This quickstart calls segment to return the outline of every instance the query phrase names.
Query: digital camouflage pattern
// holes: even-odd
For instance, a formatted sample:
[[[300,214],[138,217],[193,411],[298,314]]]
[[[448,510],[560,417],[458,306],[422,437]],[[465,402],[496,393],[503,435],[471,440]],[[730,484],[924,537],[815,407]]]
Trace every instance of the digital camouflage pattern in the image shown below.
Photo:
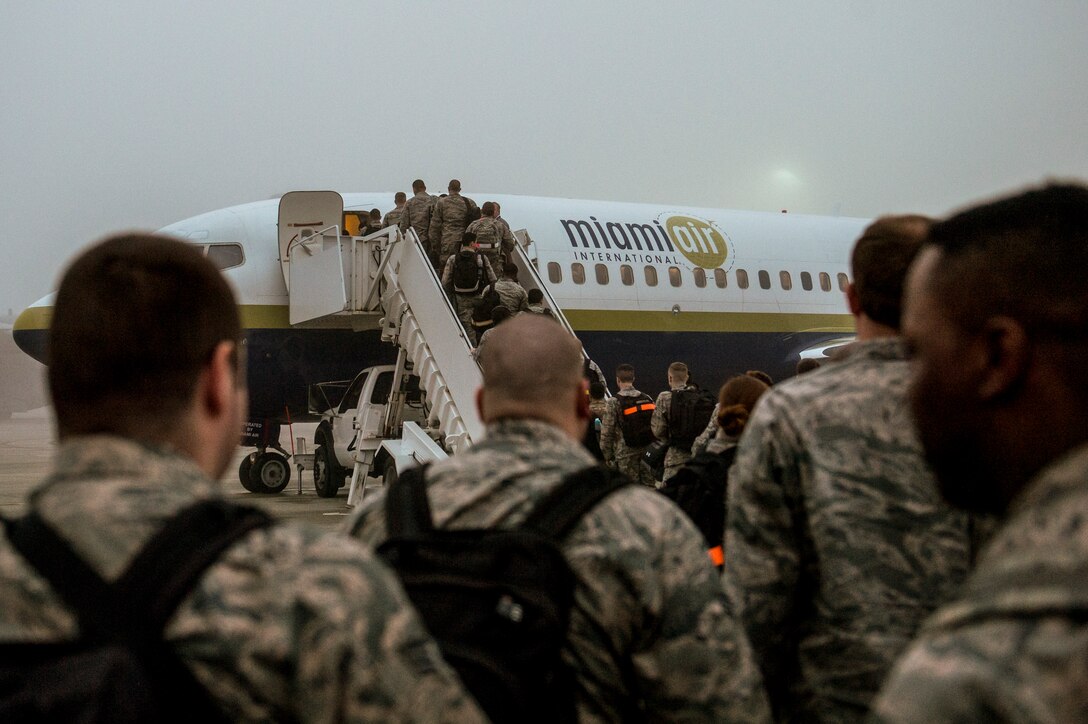
[[[432,264],[438,266],[438,248],[432,245],[429,239],[429,233],[431,216],[438,198],[422,190],[407,199],[400,221],[400,228],[403,234],[410,228],[414,229],[418,237],[431,258]]]
[[[226,552],[179,607],[166,629],[166,637],[232,721],[482,721],[482,716],[423,628],[394,576],[369,550],[352,540],[308,526],[279,524],[248,534]],[[55,473],[31,494],[30,503],[106,581],[116,579],[145,542],[176,512],[198,500],[218,496],[218,484],[207,479],[188,458],[114,437],[98,436],[70,440],[59,447]],[[0,641],[64,641],[77,635],[77,620],[0,534]]]
[[[446,259],[457,252],[467,225],[466,214],[469,207],[477,207],[473,200],[458,193],[453,193],[438,199],[430,216],[429,237],[431,246],[437,250],[439,267],[444,266]]]
[[[761,722],[769,718],[768,706],[747,643],[728,614],[729,603],[692,523],[669,501],[654,491],[631,485],[607,497],[577,525],[562,547],[579,581],[564,658],[577,674],[579,717],[582,722],[623,722],[632,705],[641,704],[649,721]],[[504,421],[488,426],[486,437],[464,453],[434,464],[427,474],[430,505],[438,527],[473,528],[517,525],[565,476],[595,463],[590,454],[555,427],[536,421]],[[356,536],[375,546],[386,538],[382,495],[366,501],[350,522]]]
[[[478,302],[481,298],[483,293],[482,288],[477,294],[459,294],[453,291],[453,270],[456,254],[447,258],[441,274],[441,282],[444,288],[448,290],[456,311],[469,340],[474,344],[478,342],[472,320],[472,316]],[[481,255],[483,262],[483,270],[484,278],[481,284],[491,284],[496,282],[496,276],[494,271],[486,257]]]
[[[692,445],[691,451],[692,457],[708,450],[709,445],[719,431],[718,415],[720,404],[716,404],[706,427],[696,438]]]
[[[689,385],[661,392],[655,402],[655,410],[651,422],[651,428],[656,438],[661,441],[668,441],[670,436],[669,425],[669,416],[673,391],[693,388]],[[664,460],[664,470],[662,482],[668,481],[692,456],[690,448],[670,445]]]
[[[386,213],[382,222],[382,228],[393,226],[400,226],[401,220],[405,215],[406,210],[403,206],[399,208],[395,208]]]
[[[968,573],[973,550],[969,517],[945,506],[923,456],[906,400],[908,363],[898,338],[855,343],[843,361],[779,384],[762,396],[741,438],[729,478],[725,555],[725,581],[737,604],[738,614],[756,653],[777,718],[822,721],[853,721],[863,717],[887,672],[928,614],[952,597]]]
[[[890,675],[874,706],[875,720],[902,722],[1071,722],[1088,720],[1088,542],[1088,449],[1086,445],[1056,461],[1033,480],[1013,505],[1007,523],[995,535],[959,596],[932,616]]]
[[[480,251],[485,254],[497,269],[501,269],[501,262],[500,255],[506,255],[513,250],[515,241],[508,227],[502,222],[492,217],[483,216],[467,225],[467,230],[476,234],[476,239]]]
[[[498,280],[495,285],[495,290],[498,293],[502,303],[513,315],[519,312],[528,310],[527,292],[518,281],[503,278]]]
[[[619,396],[637,398],[644,394],[634,388],[618,391],[615,397],[608,400],[602,417],[601,436],[601,450],[607,463],[637,482],[651,488],[655,487],[655,481],[649,467],[641,460],[647,446],[632,448],[627,445],[618,424],[620,402]]]

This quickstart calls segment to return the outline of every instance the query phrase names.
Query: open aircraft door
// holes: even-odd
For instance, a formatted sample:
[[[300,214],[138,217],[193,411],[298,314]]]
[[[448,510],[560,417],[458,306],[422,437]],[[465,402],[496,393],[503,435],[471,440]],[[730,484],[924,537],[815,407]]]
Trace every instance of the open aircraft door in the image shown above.
[[[290,300],[290,324],[300,324],[343,311],[348,305],[347,286],[345,282],[341,246],[341,226],[343,214],[343,197],[335,191],[297,191],[285,194],[280,200],[278,214],[278,231],[279,257]]]

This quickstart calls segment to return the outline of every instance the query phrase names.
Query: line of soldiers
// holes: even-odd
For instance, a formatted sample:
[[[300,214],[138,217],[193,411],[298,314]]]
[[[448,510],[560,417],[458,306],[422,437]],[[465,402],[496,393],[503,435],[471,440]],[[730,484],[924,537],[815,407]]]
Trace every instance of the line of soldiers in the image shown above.
[[[716,448],[731,447],[721,576],[709,558],[700,532],[672,501],[643,485],[623,485],[590,508],[559,545],[576,582],[562,657],[572,675],[579,721],[1003,721],[1080,721],[1088,710],[1085,574],[1088,569],[1088,304],[1088,187],[1051,185],[966,210],[940,222],[913,216],[878,219],[854,247],[848,303],[857,323],[857,342],[842,359],[751,396],[745,425],[722,424]],[[177,509],[222,495],[216,482],[233,455],[246,403],[242,333],[232,290],[213,265],[191,246],[151,235],[110,238],[80,255],[65,274],[55,301],[48,374],[60,441],[55,469],[27,503],[105,581],[115,581],[143,545]],[[389,537],[385,494],[367,497],[342,536],[286,521],[248,533],[212,565],[166,625],[164,640],[224,716],[234,721],[483,721],[483,714],[420,620],[393,571],[371,551]],[[424,488],[433,524],[445,530],[517,527],[564,479],[594,463],[580,443],[590,411],[581,346],[564,329],[540,315],[524,314],[499,326],[479,356],[484,381],[476,402],[487,436],[467,452],[429,467]],[[0,536],[0,643],[72,642],[84,624],[4,538]],[[500,596],[496,606],[514,625],[523,609]],[[633,389],[633,370],[620,369],[621,396]],[[4,658],[3,683],[19,675]]]

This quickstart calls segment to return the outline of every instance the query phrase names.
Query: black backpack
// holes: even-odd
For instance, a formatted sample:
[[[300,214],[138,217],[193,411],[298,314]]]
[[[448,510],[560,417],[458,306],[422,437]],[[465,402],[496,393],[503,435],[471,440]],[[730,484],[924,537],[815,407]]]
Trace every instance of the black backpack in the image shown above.
[[[490,284],[481,296],[475,303],[472,314],[472,322],[474,327],[479,328],[481,327],[488,328],[493,325],[492,313],[495,307],[501,305],[501,298],[495,288],[495,284]]]
[[[729,469],[735,457],[736,449],[735,445],[719,453],[704,452],[695,456],[684,465],[660,488],[660,492],[674,501],[691,519],[702,533],[712,560],[721,569],[723,562],[722,550],[726,512],[726,497]]]
[[[465,220],[465,225],[466,227],[473,222],[481,218],[482,214],[481,209],[476,205],[468,200],[467,197],[461,197],[466,205]]]
[[[376,550],[399,575],[406,591],[444,655],[489,717],[496,722],[536,722],[575,721],[575,676],[561,660],[561,651],[566,641],[576,579],[558,545],[585,513],[608,495],[631,481],[602,467],[592,467],[570,475],[532,511],[524,523],[515,528],[469,529],[435,529],[424,483],[425,469],[410,469],[388,488],[385,515],[390,538]]]
[[[668,421],[669,425],[669,445],[690,448],[696,438],[706,429],[717,402],[716,396],[712,392],[695,388],[672,390]]]
[[[452,278],[454,291],[459,294],[474,294],[478,292],[483,275],[484,264],[482,256],[478,252],[472,251],[461,251],[456,255],[453,267]]]
[[[648,395],[643,393],[636,397],[631,397],[620,394],[615,397],[618,402],[617,415],[617,423],[626,445],[631,448],[642,448],[654,442],[655,438],[651,428],[651,421],[655,407],[655,401]]]
[[[170,520],[140,551],[116,583],[106,584],[37,514],[3,522],[13,547],[38,571],[78,617],[81,637],[73,641],[0,643],[0,722],[155,722],[229,721],[168,643],[162,641],[163,628],[205,572],[229,546],[254,529],[268,525],[272,521],[263,511],[208,499],[185,508]]]

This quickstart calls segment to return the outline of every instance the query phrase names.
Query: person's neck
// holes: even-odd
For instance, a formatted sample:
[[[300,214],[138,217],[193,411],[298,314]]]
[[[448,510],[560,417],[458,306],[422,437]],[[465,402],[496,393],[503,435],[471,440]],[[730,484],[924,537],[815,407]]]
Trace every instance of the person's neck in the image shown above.
[[[633,383],[629,382],[618,382],[618,389],[621,391],[629,390],[634,387]]]
[[[855,316],[855,322],[856,340],[862,342],[897,337],[901,335],[898,329],[875,321],[863,313]]]

